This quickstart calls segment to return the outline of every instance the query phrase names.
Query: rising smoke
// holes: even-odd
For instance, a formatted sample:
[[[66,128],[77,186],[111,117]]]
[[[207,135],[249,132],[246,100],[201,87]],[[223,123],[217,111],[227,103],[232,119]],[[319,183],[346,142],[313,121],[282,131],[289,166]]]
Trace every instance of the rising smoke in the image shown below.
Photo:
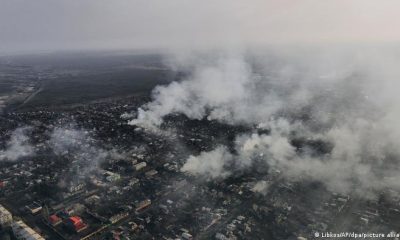
[[[399,159],[400,155],[399,148],[400,129],[396,122],[400,115],[399,100],[397,94],[398,79],[400,75],[397,56],[385,50],[373,51],[362,49],[346,49],[315,52],[305,51],[273,51],[264,55],[226,53],[184,58],[175,65],[186,71],[190,69],[189,76],[182,81],[156,87],[153,93],[153,101],[142,106],[138,111],[138,117],[129,123],[149,129],[157,129],[162,125],[164,116],[175,113],[182,114],[192,119],[208,119],[234,125],[246,125],[268,130],[269,134],[250,133],[237,136],[234,153],[224,146],[216,146],[215,150],[204,152],[197,156],[190,156],[181,170],[195,175],[213,178],[224,178],[233,174],[232,168],[248,169],[262,161],[268,165],[268,169],[280,170],[284,177],[292,181],[310,179],[324,183],[328,189],[344,193],[355,192],[362,194],[370,193],[387,188],[400,189]],[[319,151],[322,145],[330,146],[323,151]]]
[[[187,161],[185,165],[183,166],[181,170],[186,172],[190,172],[197,175],[201,175],[207,178],[225,177],[231,174],[225,167],[230,161],[232,161],[233,157],[227,150],[227,149],[221,146],[210,152],[204,152],[197,156],[190,156]],[[215,160],[218,159],[218,161]]]
[[[80,176],[84,176],[89,173],[99,169],[99,165],[107,159],[111,155],[115,153],[112,151],[108,151],[98,146],[98,144],[88,131],[79,128],[72,124],[67,126],[59,127],[54,128],[51,134],[49,142],[52,149],[53,149],[54,153],[60,156],[67,156],[71,159],[73,164],[71,167],[76,168]]]
[[[0,160],[15,161],[23,157],[29,156],[34,154],[35,152],[34,148],[30,143],[28,134],[31,129],[30,127],[19,127],[12,132],[10,138],[7,142],[6,144],[6,148],[4,150],[0,150]]]
[[[251,190],[254,192],[255,192],[265,195],[267,194],[269,187],[269,185],[267,181],[261,180],[263,181],[260,181],[256,182]]]

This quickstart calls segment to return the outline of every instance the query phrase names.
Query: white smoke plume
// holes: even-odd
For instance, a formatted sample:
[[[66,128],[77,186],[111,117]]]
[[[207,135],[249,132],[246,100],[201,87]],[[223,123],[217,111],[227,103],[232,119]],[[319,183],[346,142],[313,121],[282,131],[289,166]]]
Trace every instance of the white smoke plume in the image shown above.
[[[21,127],[19,128],[18,128],[13,131],[9,140],[6,144],[6,149],[0,151],[0,160],[16,161],[17,160],[22,157],[32,156],[35,152],[34,147],[30,144],[29,139],[28,132],[32,129],[29,127]]]
[[[189,172],[195,175],[201,175],[207,178],[222,178],[230,175],[230,171],[226,170],[226,166],[234,157],[227,151],[225,147],[221,146],[212,151],[208,152],[204,152],[197,156],[190,156],[187,161],[185,165],[182,167],[181,171],[185,172]]]
[[[226,58],[222,58],[214,62],[201,66],[196,66],[190,79],[179,83],[174,82],[167,86],[158,86],[153,92],[154,100],[138,110],[138,118],[129,122],[133,125],[139,125],[146,128],[153,128],[161,125],[163,116],[173,113],[183,113],[190,118],[195,119],[200,119],[206,116],[208,109],[212,111],[207,115],[211,119],[227,119],[244,117],[241,114],[240,103],[244,101],[250,101],[252,84],[250,67],[241,59],[233,56],[229,56]],[[245,111],[249,109],[242,109]]]
[[[211,178],[223,178],[231,175],[229,168],[232,164],[241,169],[247,169],[261,161],[267,163],[271,170],[279,170],[285,178],[291,181],[299,181],[308,179],[319,181],[325,184],[329,190],[344,193],[354,193],[362,195],[370,194],[386,188],[400,189],[399,181],[400,177],[399,171],[398,152],[385,148],[389,143],[380,141],[378,147],[372,138],[366,139],[364,134],[375,134],[373,133],[363,133],[362,136],[350,129],[330,129],[324,136],[320,136],[331,142],[334,146],[330,154],[319,156],[313,156],[307,153],[303,154],[298,153],[295,147],[290,144],[289,136],[273,128],[270,135],[262,134],[241,135],[237,137],[236,146],[236,154],[231,153],[225,148],[221,146],[210,152],[203,152],[198,157],[191,156],[183,166],[182,171],[196,175]],[[386,156],[392,154],[394,156]]]
[[[269,183],[266,181],[263,180],[261,181],[256,182],[252,189],[250,189],[254,192],[260,193],[264,195],[266,195],[268,191],[269,187]]]
[[[386,188],[400,189],[399,160],[400,129],[395,121],[400,117],[399,98],[397,92],[400,74],[399,57],[385,49],[373,50],[367,48],[322,51],[309,55],[307,50],[294,52],[288,50],[270,52],[264,55],[236,54],[218,54],[213,56],[185,58],[190,62],[183,66],[184,71],[190,70],[188,77],[180,82],[174,82],[166,86],[158,86],[153,93],[153,101],[143,106],[138,112],[138,117],[129,123],[150,129],[159,127],[163,122],[163,117],[174,113],[183,114],[192,119],[208,118],[230,124],[243,124],[268,129],[271,134],[245,134],[237,137],[235,153],[231,153],[224,146],[219,146],[213,151],[190,157],[181,170],[192,174],[214,178],[226,177],[233,173],[226,166],[233,165],[242,169],[248,169],[262,159],[271,169],[279,169],[285,177],[291,180],[311,179],[324,183],[330,190],[347,193],[352,192],[369,193]],[[296,146],[291,142],[295,139],[301,139],[305,142],[320,141],[333,147],[328,152],[316,154],[315,146]],[[180,66],[185,61],[180,61],[176,66]]]

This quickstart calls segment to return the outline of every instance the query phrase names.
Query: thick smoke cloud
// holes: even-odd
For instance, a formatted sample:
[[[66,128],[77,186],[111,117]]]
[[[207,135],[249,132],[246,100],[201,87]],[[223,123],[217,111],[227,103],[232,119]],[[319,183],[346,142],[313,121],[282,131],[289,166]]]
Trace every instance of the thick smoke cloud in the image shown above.
[[[191,79],[180,83],[174,82],[167,86],[160,86],[155,89],[153,93],[156,100],[143,107],[147,110],[139,109],[138,119],[132,120],[130,124],[138,124],[144,127],[152,127],[159,126],[162,122],[162,118],[167,115],[175,112],[184,114],[193,119],[201,119],[207,114],[207,110],[211,108],[211,113],[207,115],[211,119],[225,119],[240,120],[236,118],[245,119],[244,113],[250,109],[240,109],[239,104],[244,101],[251,101],[251,83],[251,73],[246,63],[241,60],[234,57],[230,57],[226,59],[221,59],[215,62],[216,65],[196,66]],[[229,88],[225,87],[229,84]]]
[[[6,149],[0,151],[0,160],[16,161],[17,160],[22,157],[30,156],[34,154],[35,152],[34,147],[30,144],[29,139],[28,132],[32,129],[28,127],[21,127],[19,128],[18,128],[13,131],[9,140],[6,144]]]
[[[267,165],[269,170],[278,170],[290,181],[309,179],[324,183],[329,190],[346,193],[371,194],[385,188],[400,189],[399,161],[400,153],[398,149],[400,132],[395,120],[400,116],[396,88],[400,74],[396,55],[385,50],[373,51],[365,49],[347,49],[342,51],[337,50],[323,51],[308,55],[301,51],[272,51],[265,55],[243,54],[232,53],[183,58],[190,61],[182,69],[190,72],[189,76],[181,82],[174,82],[166,86],[158,86],[153,93],[153,101],[139,109],[137,118],[129,122],[149,129],[157,129],[163,122],[163,117],[173,113],[183,114],[192,119],[206,118],[234,125],[246,125],[269,131],[269,134],[248,133],[236,137],[235,152],[230,152],[225,146],[218,146],[212,151],[202,153],[198,156],[191,156],[183,166],[181,171],[210,178],[223,178],[234,174],[232,166],[237,169],[248,169],[261,162]],[[174,67],[181,66],[183,61],[179,61]]]

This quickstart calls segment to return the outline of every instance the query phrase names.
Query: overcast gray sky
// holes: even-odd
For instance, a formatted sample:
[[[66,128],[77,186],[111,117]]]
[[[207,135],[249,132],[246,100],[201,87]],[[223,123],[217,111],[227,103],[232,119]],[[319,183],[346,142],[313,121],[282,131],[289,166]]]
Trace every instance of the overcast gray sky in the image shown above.
[[[395,42],[400,40],[400,1],[396,0],[201,0],[0,0],[0,52],[79,49],[142,48],[213,46],[242,44],[246,45],[280,43],[361,42]]]

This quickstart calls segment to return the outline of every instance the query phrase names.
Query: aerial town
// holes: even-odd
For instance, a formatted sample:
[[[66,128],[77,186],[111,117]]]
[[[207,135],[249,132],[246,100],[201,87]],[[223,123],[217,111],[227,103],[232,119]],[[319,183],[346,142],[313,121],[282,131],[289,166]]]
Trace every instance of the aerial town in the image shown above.
[[[400,240],[400,0],[252,0],[248,1],[212,0],[0,0],[0,240],[391,240]]]
[[[382,191],[377,199],[364,199],[329,191],[321,184],[305,178],[301,181],[289,181],[283,178],[280,169],[257,168],[239,171],[225,179],[199,178],[180,170],[188,156],[212,149],[217,144],[231,145],[235,135],[245,132],[268,132],[268,129],[249,126],[234,126],[207,119],[194,120],[178,114],[167,116],[162,127],[164,131],[152,132],[128,123],[127,115],[135,114],[136,109],[148,100],[148,94],[105,99],[81,104],[69,104],[56,107],[21,107],[40,90],[41,80],[45,75],[30,72],[20,67],[15,67],[5,78],[18,78],[9,94],[3,93],[2,102],[4,111],[0,117],[1,146],[0,177],[0,211],[1,239],[83,239],[219,239],[314,239],[315,233],[344,231],[355,232],[365,231],[393,233],[393,239],[398,237],[395,232],[400,221],[400,193],[390,190]],[[306,142],[297,145],[311,144]]]

